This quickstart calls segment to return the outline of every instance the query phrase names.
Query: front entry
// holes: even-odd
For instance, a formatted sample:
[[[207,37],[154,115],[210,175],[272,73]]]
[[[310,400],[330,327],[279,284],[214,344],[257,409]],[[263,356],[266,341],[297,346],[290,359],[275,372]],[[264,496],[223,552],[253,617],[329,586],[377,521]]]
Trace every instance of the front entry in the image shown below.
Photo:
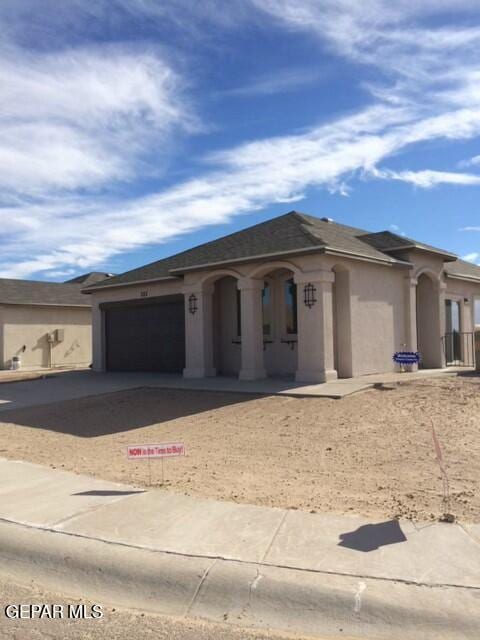
[[[125,371],[181,373],[185,365],[185,325],[183,296],[166,296],[146,301],[133,301],[129,303],[113,303],[102,308],[105,318],[106,370],[111,371]]]

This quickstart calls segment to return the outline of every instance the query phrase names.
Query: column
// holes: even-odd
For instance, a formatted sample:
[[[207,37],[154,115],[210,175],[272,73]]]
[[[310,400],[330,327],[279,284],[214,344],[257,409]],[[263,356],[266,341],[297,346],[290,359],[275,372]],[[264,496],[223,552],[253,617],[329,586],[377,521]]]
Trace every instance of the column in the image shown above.
[[[418,351],[417,328],[417,279],[410,276],[406,276],[404,281],[405,285],[405,312],[406,316],[405,335],[405,350],[408,351],[414,352]],[[409,365],[409,371],[416,371],[418,368],[418,364]]]
[[[100,308],[98,302],[92,300],[92,370],[100,372],[105,371],[106,367],[105,358],[106,346],[106,342],[104,324],[104,314]],[[95,294],[91,294],[93,299]]]
[[[252,380],[261,379],[266,377],[266,372],[264,366],[263,334],[262,299],[263,279],[245,278],[238,279],[238,287],[241,293],[241,369],[239,373],[239,379],[246,380]]]
[[[295,275],[294,279],[297,285],[298,350],[298,366],[296,374],[296,381],[300,382],[319,383],[329,381],[337,378],[337,373],[334,367],[334,325],[332,291],[335,274],[331,271],[319,270],[314,272],[309,272]],[[305,288],[308,284],[314,287],[312,305],[305,305]]]
[[[216,371],[213,365],[213,295],[214,289],[213,285],[196,285],[191,287],[186,286],[184,290],[185,302],[185,331],[186,365],[182,375],[186,378],[200,378],[216,376]]]

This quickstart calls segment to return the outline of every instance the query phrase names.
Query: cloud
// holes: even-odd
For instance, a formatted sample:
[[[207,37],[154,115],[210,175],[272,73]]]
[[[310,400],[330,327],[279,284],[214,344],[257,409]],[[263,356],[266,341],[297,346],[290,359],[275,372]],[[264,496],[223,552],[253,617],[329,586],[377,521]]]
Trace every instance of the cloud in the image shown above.
[[[480,166],[480,155],[477,155],[467,160],[464,160],[458,163],[458,167],[461,168]]]
[[[421,140],[421,134],[449,136],[456,121],[454,117],[446,120],[450,126],[439,130],[428,122],[418,122],[415,111],[387,106],[379,106],[327,123],[297,136],[282,136],[244,144],[205,157],[205,170],[196,178],[144,197],[123,201],[75,196],[33,204],[27,203],[0,208],[0,224],[5,223],[7,231],[0,266],[0,273],[5,277],[24,277],[37,272],[50,272],[72,267],[85,269],[103,264],[114,255],[150,244],[158,244],[209,225],[228,222],[233,216],[263,208],[269,203],[291,202],[302,198],[306,189],[312,186],[321,186],[332,191],[341,191],[349,177],[359,172],[375,175],[377,164],[410,143],[413,129],[415,141]],[[420,186],[429,186],[439,172],[425,172],[429,179],[418,180]],[[395,179],[394,175],[384,174],[390,179]]]
[[[402,171],[398,172],[387,169],[371,169],[370,174],[376,178],[401,181],[410,183],[415,186],[428,189],[441,184],[472,185],[480,185],[480,176],[469,174],[429,170],[415,171]]]
[[[463,260],[474,263],[475,265],[480,259],[480,253],[478,252],[472,252],[462,257]]]
[[[32,53],[10,47],[0,52],[0,184],[3,199],[11,192],[36,196],[61,190],[85,188],[100,188],[115,181],[127,181],[135,175],[139,163],[161,140],[167,145],[169,133],[176,127],[190,129],[194,127],[194,119],[181,97],[180,81],[171,68],[155,55],[138,54],[116,47],[84,48],[44,54]]]
[[[249,84],[229,90],[226,93],[233,96],[248,97],[259,95],[273,95],[290,91],[313,84],[318,81],[321,75],[316,69],[289,69],[285,70],[277,71],[271,75],[254,78]]]

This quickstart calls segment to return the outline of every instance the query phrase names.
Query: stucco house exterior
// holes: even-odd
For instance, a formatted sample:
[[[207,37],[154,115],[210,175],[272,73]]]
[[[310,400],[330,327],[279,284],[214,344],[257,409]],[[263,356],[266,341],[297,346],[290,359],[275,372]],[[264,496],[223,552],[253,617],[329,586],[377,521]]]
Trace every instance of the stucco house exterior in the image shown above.
[[[89,366],[92,358],[91,341],[91,300],[81,293],[82,288],[105,278],[108,274],[94,272],[86,274],[66,283],[57,283],[10,279],[0,279],[0,369],[11,369],[15,358],[19,358],[21,368],[28,369]]]
[[[93,321],[93,367],[97,370],[144,370],[182,373],[186,378],[226,375],[252,380],[272,376],[289,377],[301,382],[315,382],[394,370],[393,353],[400,350],[422,352],[422,366],[429,368],[443,367],[449,362],[472,364],[475,303],[480,296],[480,267],[458,259],[454,254],[387,231],[374,233],[336,223],[329,219],[292,212],[84,288],[91,297]]]

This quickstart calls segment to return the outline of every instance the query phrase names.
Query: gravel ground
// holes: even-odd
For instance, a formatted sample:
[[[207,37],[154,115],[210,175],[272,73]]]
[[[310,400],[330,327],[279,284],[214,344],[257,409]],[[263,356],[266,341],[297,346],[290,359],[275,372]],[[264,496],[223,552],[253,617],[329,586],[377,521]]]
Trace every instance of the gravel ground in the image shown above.
[[[480,494],[477,489],[480,476],[480,376],[430,378],[396,385],[335,400],[322,398],[258,397],[242,394],[151,389],[138,389],[1,413],[0,456],[21,459],[115,481],[158,486],[161,478],[161,462],[151,462],[151,482],[148,462],[126,460],[126,445],[175,441],[185,441],[187,456],[165,461],[166,488],[191,495],[231,501],[304,510],[362,514],[371,517],[408,517],[418,520],[438,518],[446,510],[465,521],[480,521]],[[442,480],[433,445],[432,423],[436,430],[448,473],[451,497],[448,509],[442,503]]]

